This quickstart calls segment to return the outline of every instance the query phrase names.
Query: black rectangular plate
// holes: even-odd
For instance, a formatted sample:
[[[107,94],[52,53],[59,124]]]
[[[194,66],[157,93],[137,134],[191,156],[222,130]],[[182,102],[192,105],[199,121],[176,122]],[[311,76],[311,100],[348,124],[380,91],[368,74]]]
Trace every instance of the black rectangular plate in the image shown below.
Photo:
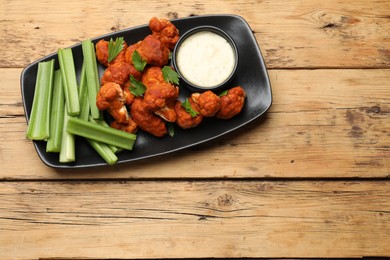
[[[247,96],[245,105],[241,113],[230,120],[206,119],[197,127],[186,131],[176,127],[174,137],[167,135],[162,138],[152,136],[142,131],[138,132],[136,141],[132,151],[123,151],[118,154],[118,163],[134,161],[173,152],[194,146],[209,141],[238,129],[259,117],[268,110],[272,102],[271,88],[265,64],[258,45],[251,29],[247,23],[242,17],[234,15],[209,15],[205,16],[196,16],[173,20],[171,21],[179,30],[181,34],[197,26],[206,25],[214,26],[226,31],[233,39],[238,47],[239,59],[237,74],[231,83],[231,87],[239,85],[245,89]],[[102,166],[106,164],[94,150],[81,138],[76,138],[76,162],[64,164],[59,163],[58,154],[54,153],[46,153],[46,142],[38,141],[33,142],[36,150],[40,158],[46,165],[57,168],[68,168]],[[28,65],[21,74],[21,90],[25,113],[28,122],[30,116],[34,93],[38,62],[56,59],[56,68],[58,68],[58,58],[56,52]],[[151,33],[147,24],[107,34],[91,40],[95,43],[101,39],[108,39],[122,36],[129,45],[141,40]],[[77,76],[79,76],[83,59],[81,43],[71,47],[73,52]],[[179,99],[184,100],[191,93],[185,88],[181,86]],[[101,76],[105,68],[99,65],[99,72]]]

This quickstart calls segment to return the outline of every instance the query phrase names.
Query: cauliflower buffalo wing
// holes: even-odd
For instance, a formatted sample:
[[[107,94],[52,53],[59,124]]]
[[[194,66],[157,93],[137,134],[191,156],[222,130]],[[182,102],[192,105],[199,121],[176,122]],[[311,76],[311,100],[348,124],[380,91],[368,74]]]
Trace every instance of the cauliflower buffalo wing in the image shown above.
[[[176,100],[171,100],[162,108],[155,111],[154,112],[154,113],[162,118],[166,121],[168,122],[172,122],[172,123],[176,121],[176,113],[174,109],[174,107]]]
[[[155,114],[151,111],[147,109],[146,104],[142,98],[136,97],[133,102],[130,109],[130,113],[134,121],[135,121],[139,128],[157,137],[161,137],[167,134],[167,129],[164,120],[160,117]]]
[[[186,110],[182,105],[181,101],[177,100],[174,107],[176,114],[176,124],[183,129],[186,129],[193,128],[199,125],[202,121],[203,117],[200,113],[195,116],[193,116],[188,112]],[[193,99],[189,99],[189,103],[190,103],[192,108],[197,112],[199,112],[196,110],[195,103],[191,100]]]
[[[221,108],[216,115],[217,118],[222,119],[229,119],[240,113],[243,107],[245,101],[246,95],[245,91],[244,90],[241,86],[237,86],[232,88],[228,90],[227,94],[222,96],[220,99],[221,99]]]
[[[114,60],[109,63],[108,60],[108,44],[109,42],[102,39],[96,43],[95,50],[96,48],[96,56],[99,62],[105,66],[106,67],[107,67],[111,64],[118,62],[125,61],[125,54],[127,47],[127,45],[124,41],[123,45],[124,47],[122,51],[118,54]]]
[[[163,66],[167,64],[168,64],[170,51],[167,46],[162,43],[159,39],[152,35],[148,35],[140,42],[138,48],[136,48],[137,52],[139,53],[142,58],[147,64],[157,66]]]
[[[149,27],[152,32],[152,34],[171,50],[173,50],[179,38],[179,31],[169,20],[165,19],[160,19],[156,17],[154,17],[150,20],[149,25]]]
[[[108,82],[113,82],[122,85],[127,81],[129,80],[129,76],[132,75],[137,79],[140,79],[142,74],[136,70],[134,66],[133,65],[123,61],[119,62],[117,62],[109,65],[106,70],[105,70],[101,79],[101,83],[104,84]]]
[[[125,62],[118,62],[108,66],[106,70],[105,70],[101,79],[101,84],[104,84],[110,82],[116,83],[120,85],[124,84],[127,81],[130,74],[130,64],[129,64]]]
[[[161,67],[154,66],[147,68],[143,74],[142,79],[143,84],[147,87],[144,96],[144,100],[148,109],[152,111],[156,111],[162,109],[168,105],[168,103],[177,99],[179,94],[179,88],[164,80]]]
[[[192,101],[194,102],[197,109],[204,117],[213,117],[221,108],[221,100],[216,94],[209,90],[202,93],[193,93],[191,96]]]
[[[152,86],[164,83],[166,83],[163,76],[162,72],[162,68],[157,66],[152,66],[147,68],[146,68],[143,73],[141,80],[144,85],[148,88]]]
[[[130,82],[128,79],[128,81],[121,85],[121,87],[124,93],[125,103],[125,105],[130,106],[132,103],[135,97],[131,92],[129,88],[130,88]]]
[[[133,64],[132,56],[134,52],[140,45],[141,41],[138,42],[129,46],[128,47],[125,52],[125,61],[130,64]]]
[[[110,82],[104,84],[100,89],[98,93],[97,98],[96,104],[99,110],[107,110],[114,119],[120,123],[126,123],[129,119],[127,110],[125,106],[125,100],[123,92],[121,86],[115,83]]]
[[[114,121],[109,125],[113,128],[124,131],[130,133],[134,134],[137,132],[138,128],[138,126],[134,120],[131,119],[130,116],[128,121],[124,123],[119,123],[118,121]]]

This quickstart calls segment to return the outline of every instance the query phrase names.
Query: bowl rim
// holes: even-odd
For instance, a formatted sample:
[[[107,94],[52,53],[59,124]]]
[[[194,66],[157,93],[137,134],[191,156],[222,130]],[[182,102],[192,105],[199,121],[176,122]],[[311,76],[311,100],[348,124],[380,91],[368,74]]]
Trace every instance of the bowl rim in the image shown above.
[[[239,59],[239,55],[238,48],[235,42],[231,36],[225,31],[215,26],[209,25],[201,25],[203,26],[198,26],[191,29],[187,31],[182,35],[180,37],[176,44],[174,49],[172,53],[172,64],[175,70],[178,74],[183,85],[192,91],[198,91],[202,92],[210,90],[211,91],[220,90],[224,88],[231,82],[235,75],[238,67]],[[234,66],[229,76],[222,82],[214,86],[208,87],[204,87],[198,86],[186,79],[180,71],[180,69],[177,63],[177,58],[176,58],[178,51],[185,40],[192,35],[203,31],[210,31],[217,34],[227,40],[232,47],[235,59]]]

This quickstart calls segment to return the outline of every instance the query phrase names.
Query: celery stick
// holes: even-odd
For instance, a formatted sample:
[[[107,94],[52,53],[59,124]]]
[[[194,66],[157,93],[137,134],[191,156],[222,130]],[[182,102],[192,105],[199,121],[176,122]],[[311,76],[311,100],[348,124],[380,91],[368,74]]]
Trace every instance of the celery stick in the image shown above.
[[[90,117],[89,121],[93,123],[99,124],[105,127],[110,127],[104,119],[100,119],[96,120],[91,117]],[[113,153],[117,153],[121,151],[122,149],[112,145],[108,145],[111,150]]]
[[[77,81],[72,51],[69,47],[64,49],[58,49],[58,58],[63,81],[65,97],[67,114],[70,116],[78,116],[80,109],[79,99],[78,98]]]
[[[105,143],[86,138],[87,141],[101,157],[105,160],[107,164],[111,165],[116,163],[118,160],[117,156],[115,155],[115,151],[119,149],[111,145],[108,145]],[[79,118],[83,120],[87,121],[89,116],[89,111],[88,97],[84,99],[82,104],[82,108],[85,107],[85,110],[88,111],[88,114],[84,113],[83,111],[84,109],[81,110]],[[90,119],[93,121],[94,123],[94,119]],[[86,104],[88,105],[83,105]]]
[[[131,150],[134,144],[136,137],[136,135],[112,128],[107,127],[97,124],[79,119],[79,118],[70,117],[68,121],[67,128],[67,132],[73,134],[81,136],[90,139],[119,147],[124,149]]]
[[[34,95],[31,113],[28,126],[26,137],[31,140],[47,140],[49,136],[50,130],[50,115],[51,107],[52,91],[54,68],[54,59],[46,62],[39,62],[38,64],[37,77],[35,86]]]
[[[90,114],[90,109],[88,97],[88,91],[86,82],[85,63],[84,61],[82,68],[81,75],[79,92],[80,110],[79,118],[82,120],[88,121]],[[86,138],[87,141],[101,157],[105,160],[107,164],[111,165],[117,163],[118,159],[114,152],[109,145],[90,139]]]
[[[50,135],[47,141],[46,148],[46,152],[60,152],[61,146],[63,128],[64,118],[63,120],[65,107],[64,98],[64,93],[62,84],[62,80],[60,70],[55,70],[54,75],[53,94],[51,110],[50,127]]]
[[[91,40],[86,40],[82,42],[82,46],[84,61],[86,69],[86,74],[88,90],[89,102],[92,116],[95,120],[101,118],[101,113],[96,105],[96,97],[98,93],[100,86],[100,82],[98,73],[97,64],[95,53],[94,45]]]
[[[86,76],[85,72],[86,70],[85,66],[85,62],[83,62],[81,71],[80,76],[80,81],[78,91],[79,102],[81,106],[82,102],[83,104],[84,96],[81,94],[85,93],[83,94],[87,95],[87,91],[85,90],[84,90],[87,86],[86,80]]]
[[[94,149],[104,160],[107,164],[111,165],[115,164],[118,160],[118,158],[115,154],[110,148],[107,144],[92,140],[93,139],[86,139],[87,141]]]
[[[75,160],[75,136],[72,134],[66,131],[68,123],[69,123],[69,119],[74,117],[72,117],[68,116],[66,110],[64,110],[64,129],[62,135],[62,140],[61,149],[59,155],[59,162],[62,163],[74,162]]]
[[[86,76],[85,69],[85,63],[84,61],[82,68],[80,80],[79,94],[80,112],[78,116],[79,118],[83,120],[88,121],[90,113],[90,108],[88,98],[88,93]]]

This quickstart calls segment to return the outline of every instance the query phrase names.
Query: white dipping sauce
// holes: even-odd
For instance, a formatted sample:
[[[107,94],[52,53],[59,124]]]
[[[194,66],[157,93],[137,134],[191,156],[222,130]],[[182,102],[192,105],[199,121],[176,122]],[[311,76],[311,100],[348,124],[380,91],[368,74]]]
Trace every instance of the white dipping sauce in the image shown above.
[[[195,33],[184,40],[179,49],[176,58],[178,67],[182,75],[191,83],[199,87],[207,89],[222,83],[230,76],[234,68],[236,59],[234,50],[230,43],[223,37],[215,33],[208,31],[200,31],[202,32]]]

